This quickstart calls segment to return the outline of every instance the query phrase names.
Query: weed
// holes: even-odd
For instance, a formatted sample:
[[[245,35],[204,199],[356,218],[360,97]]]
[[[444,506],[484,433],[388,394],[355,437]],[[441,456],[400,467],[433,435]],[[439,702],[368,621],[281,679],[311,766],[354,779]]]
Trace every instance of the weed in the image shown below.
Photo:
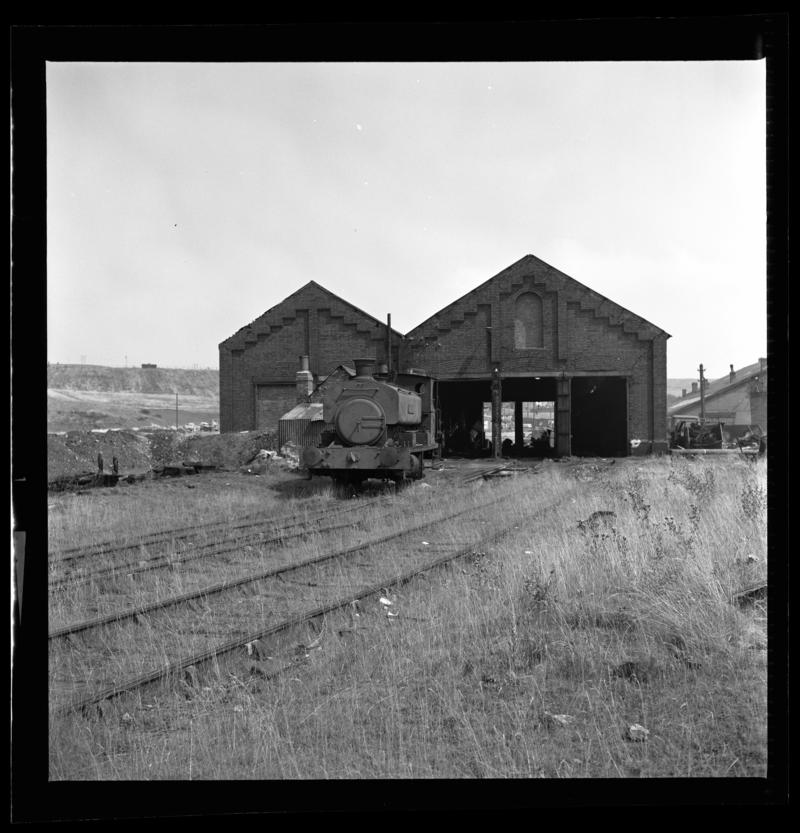
[[[705,468],[700,476],[696,469],[697,461],[675,461],[668,479],[681,486],[693,496],[695,503],[701,505],[711,500],[714,494],[716,486],[716,475],[713,468]]]
[[[743,515],[750,521],[759,521],[763,519],[767,507],[766,489],[756,482],[750,481],[744,484],[741,492],[740,503]]]
[[[637,476],[629,480],[626,493],[633,509],[636,519],[641,523],[645,524],[649,522],[649,517],[651,506],[645,499],[646,489],[646,483],[641,477]]]

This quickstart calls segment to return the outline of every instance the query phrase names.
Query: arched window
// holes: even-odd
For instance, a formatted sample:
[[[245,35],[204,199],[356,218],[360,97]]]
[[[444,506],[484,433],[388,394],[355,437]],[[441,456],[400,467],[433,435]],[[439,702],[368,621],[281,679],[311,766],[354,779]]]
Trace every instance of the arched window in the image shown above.
[[[536,293],[527,292],[518,297],[515,304],[514,319],[514,349],[531,349],[543,347],[542,300]]]

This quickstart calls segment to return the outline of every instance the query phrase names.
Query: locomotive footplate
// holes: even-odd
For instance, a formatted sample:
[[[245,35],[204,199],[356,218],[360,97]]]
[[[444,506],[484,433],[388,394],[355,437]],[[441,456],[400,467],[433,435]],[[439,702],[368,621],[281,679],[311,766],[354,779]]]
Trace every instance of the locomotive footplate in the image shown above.
[[[304,449],[303,462],[311,474],[336,476],[348,472],[357,472],[366,477],[393,477],[404,476],[419,477],[422,473],[422,455],[437,448],[435,444],[430,445],[405,446],[390,445],[380,446],[361,446],[351,447],[332,445],[323,448],[311,447]]]

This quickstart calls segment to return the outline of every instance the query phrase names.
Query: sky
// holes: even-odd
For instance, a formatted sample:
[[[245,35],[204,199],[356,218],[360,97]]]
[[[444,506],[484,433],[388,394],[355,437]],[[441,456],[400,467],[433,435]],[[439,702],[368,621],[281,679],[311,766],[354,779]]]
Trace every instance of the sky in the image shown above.
[[[218,344],[312,279],[383,322],[390,312],[394,329],[405,333],[445,306],[530,253],[670,333],[667,349],[669,378],[696,378],[700,361],[711,380],[766,355],[766,128],[765,61],[704,62],[246,63],[47,63],[48,361],[119,366],[218,367]]]

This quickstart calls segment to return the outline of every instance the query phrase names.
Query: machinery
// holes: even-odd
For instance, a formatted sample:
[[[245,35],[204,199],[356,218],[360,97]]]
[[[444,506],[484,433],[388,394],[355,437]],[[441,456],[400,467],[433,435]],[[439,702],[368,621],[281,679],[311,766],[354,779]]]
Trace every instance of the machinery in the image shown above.
[[[764,454],[766,449],[766,436],[759,425],[727,424],[719,420],[702,419],[692,416],[675,416],[671,417],[670,444],[671,453],[725,453],[738,452],[746,454]]]
[[[374,359],[355,359],[356,378],[339,381],[327,390],[323,399],[324,426],[319,445],[303,449],[302,460],[311,477],[318,475],[330,476],[339,481],[358,485],[368,478],[391,479],[395,481],[420,478],[424,475],[423,456],[440,449],[436,437],[435,381],[423,371],[409,370],[404,373],[393,374],[392,381],[372,375]]]

